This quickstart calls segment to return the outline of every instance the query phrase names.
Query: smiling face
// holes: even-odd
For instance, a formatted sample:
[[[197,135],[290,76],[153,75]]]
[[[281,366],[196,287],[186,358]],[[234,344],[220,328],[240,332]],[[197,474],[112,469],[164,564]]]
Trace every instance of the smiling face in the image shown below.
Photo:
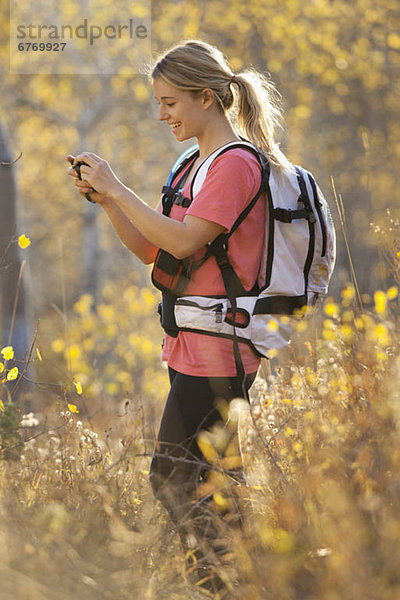
[[[156,77],[153,81],[154,96],[160,106],[159,110],[158,119],[167,122],[175,136],[177,140],[181,142],[194,137],[199,137],[204,130],[211,117],[211,111],[209,109],[214,102],[212,94],[206,91],[196,95],[188,91],[179,89],[167,83],[160,77]]]

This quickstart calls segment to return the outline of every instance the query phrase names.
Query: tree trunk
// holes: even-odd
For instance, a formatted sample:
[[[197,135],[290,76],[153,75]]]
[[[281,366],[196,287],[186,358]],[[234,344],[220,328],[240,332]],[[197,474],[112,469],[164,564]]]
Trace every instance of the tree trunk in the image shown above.
[[[28,350],[29,336],[26,308],[26,298],[23,285],[23,280],[19,281],[22,263],[18,244],[14,242],[10,245],[11,240],[17,235],[17,195],[13,164],[0,165],[0,346],[13,345],[16,360],[23,360]],[[0,162],[10,163],[16,158],[11,155],[9,140],[4,125],[0,122]],[[19,391],[27,392],[26,387],[20,386]],[[24,408],[31,408],[30,400]],[[10,390],[15,386],[8,384]],[[22,363],[17,363],[21,370]]]

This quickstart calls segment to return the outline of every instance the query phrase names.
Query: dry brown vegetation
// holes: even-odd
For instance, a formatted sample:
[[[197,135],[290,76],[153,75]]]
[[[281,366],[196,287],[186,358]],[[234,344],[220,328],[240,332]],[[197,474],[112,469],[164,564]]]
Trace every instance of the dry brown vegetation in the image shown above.
[[[272,369],[265,366],[253,387],[251,407],[237,399],[230,407],[221,405],[221,414],[230,419],[227,426],[202,435],[201,447],[212,468],[201,493],[211,495],[215,522],[231,551],[224,564],[216,564],[235,597],[249,599],[327,599],[368,598],[392,600],[400,594],[398,559],[400,532],[400,497],[398,297],[397,286],[375,292],[373,299],[363,296],[363,310],[357,304],[357,290],[350,284],[342,290],[340,302],[329,297],[324,303],[321,320],[298,321],[295,343]],[[176,536],[162,509],[154,501],[148,482],[153,417],[142,395],[133,391],[128,399],[121,400],[119,387],[108,387],[108,403],[104,403],[109,376],[102,373],[100,388],[76,396],[68,384],[39,417],[21,414],[6,402],[0,415],[2,441],[0,514],[2,598],[115,598],[191,598],[192,593],[182,578],[183,557]],[[85,313],[80,304],[70,322],[70,346],[85,347],[94,330],[98,336],[106,310],[91,314],[96,326],[84,330],[78,323]],[[247,481],[239,482],[231,475],[240,454],[243,459]],[[108,330],[108,335],[118,335],[118,311],[113,311],[115,329]],[[387,251],[393,262],[400,259],[393,243]],[[143,291],[131,289],[129,301],[134,301],[135,292],[143,304]],[[232,431],[239,430],[239,444],[232,443]],[[242,527],[233,526],[240,514]],[[14,367],[9,360],[4,375]]]

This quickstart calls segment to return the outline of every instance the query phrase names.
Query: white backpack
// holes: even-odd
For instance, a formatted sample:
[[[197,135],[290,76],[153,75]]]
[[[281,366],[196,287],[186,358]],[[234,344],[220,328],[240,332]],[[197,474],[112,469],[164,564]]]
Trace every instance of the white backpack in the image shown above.
[[[326,293],[335,262],[335,231],[329,207],[321,191],[310,173],[297,166],[292,171],[279,169],[269,163],[252,143],[243,141],[229,143],[213,152],[199,167],[192,181],[192,198],[195,199],[203,184],[212,163],[218,156],[233,148],[246,148],[256,156],[262,168],[262,181],[257,194],[239,217],[228,234],[223,234],[210,243],[205,256],[200,263],[194,265],[187,259],[179,261],[164,251],[159,252],[152,275],[153,283],[163,291],[162,323],[168,333],[176,326],[175,335],[180,331],[194,331],[200,334],[225,337],[233,340],[237,370],[243,373],[237,342],[245,342],[260,356],[268,356],[268,350],[281,348],[289,343],[291,335],[291,320],[294,315],[303,315]],[[265,237],[256,291],[248,292],[244,290],[229,261],[229,238],[265,191],[268,205],[268,218],[265,226],[268,233]],[[226,289],[226,296],[220,298],[183,294],[193,268],[199,268],[212,254],[216,257]],[[171,188],[171,182],[198,153],[198,149],[190,148],[174,165],[167,185],[163,189],[164,214],[168,214],[173,202],[188,206],[191,200],[181,196],[185,178],[181,178],[175,186]],[[167,284],[166,276],[167,271],[173,283]],[[158,277],[161,268],[163,277]]]

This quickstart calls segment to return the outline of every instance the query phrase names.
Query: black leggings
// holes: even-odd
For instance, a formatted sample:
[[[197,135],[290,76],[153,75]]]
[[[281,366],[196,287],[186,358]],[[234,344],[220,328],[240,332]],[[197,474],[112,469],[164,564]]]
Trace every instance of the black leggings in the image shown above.
[[[167,510],[176,527],[184,545],[189,523],[193,514],[193,508],[196,488],[205,472],[204,468],[205,460],[196,442],[198,431],[208,429],[221,420],[221,416],[215,405],[217,399],[221,398],[228,402],[237,397],[243,397],[241,380],[237,377],[201,377],[186,375],[169,368],[171,387],[162,418],[150,471],[150,481],[155,495]],[[255,378],[256,373],[246,375],[245,386],[248,391]]]

